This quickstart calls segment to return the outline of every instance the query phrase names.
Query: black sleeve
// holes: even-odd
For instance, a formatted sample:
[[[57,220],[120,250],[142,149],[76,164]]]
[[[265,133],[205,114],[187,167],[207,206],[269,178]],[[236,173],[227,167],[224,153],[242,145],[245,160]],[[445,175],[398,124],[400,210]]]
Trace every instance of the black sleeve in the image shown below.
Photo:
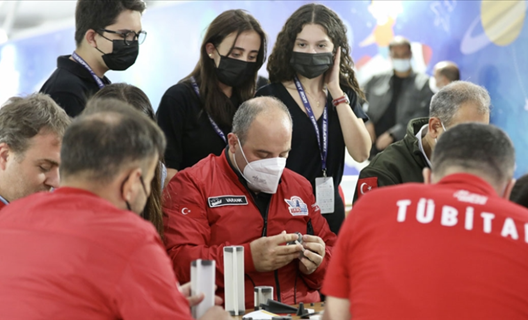
[[[352,110],[357,117],[361,119],[366,123],[369,119],[365,112],[364,112],[362,107],[360,103],[360,99],[358,98],[357,94],[354,90],[350,88],[346,88],[345,91],[347,94],[349,98],[350,102],[350,106]]]
[[[417,95],[417,99],[414,103],[415,107],[412,113],[402,118],[400,123],[397,123],[387,131],[395,137],[396,140],[402,140],[406,134],[408,124],[412,119],[424,117],[429,117],[429,108],[433,93],[429,87],[429,80],[427,80]]]
[[[64,109],[69,116],[73,118],[79,115],[85,109],[86,100],[82,99],[77,95],[67,92],[51,92],[49,95],[60,107]]]
[[[255,97],[268,96],[275,96],[275,95],[272,89],[272,84],[270,84],[258,89],[258,90],[255,95]]]
[[[157,123],[165,134],[167,141],[167,147],[165,153],[165,163],[168,168],[180,170],[183,156],[182,143],[185,125],[189,112],[187,112],[193,103],[199,103],[197,97],[193,97],[194,92],[185,84],[177,84],[168,89],[163,96],[157,111]]]

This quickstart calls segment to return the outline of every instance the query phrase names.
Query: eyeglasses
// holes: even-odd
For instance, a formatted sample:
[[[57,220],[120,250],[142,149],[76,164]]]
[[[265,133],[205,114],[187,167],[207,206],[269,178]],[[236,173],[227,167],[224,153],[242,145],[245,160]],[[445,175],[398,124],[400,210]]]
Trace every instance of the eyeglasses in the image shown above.
[[[141,32],[137,33],[134,31],[116,31],[105,29],[101,29],[98,31],[102,32],[106,32],[120,35],[124,39],[125,45],[129,45],[130,43],[129,42],[137,40],[138,44],[142,44],[145,40],[147,35],[147,31],[139,31]]]

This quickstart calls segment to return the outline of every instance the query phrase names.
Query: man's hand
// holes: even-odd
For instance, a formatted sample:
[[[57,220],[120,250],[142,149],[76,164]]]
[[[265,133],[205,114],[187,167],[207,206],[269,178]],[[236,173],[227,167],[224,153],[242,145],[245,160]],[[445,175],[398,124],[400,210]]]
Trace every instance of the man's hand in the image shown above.
[[[387,132],[384,132],[376,141],[376,148],[381,151],[388,147],[390,144],[394,142],[394,140],[392,136]]]
[[[301,259],[301,263],[299,265],[299,270],[304,274],[308,275],[312,273],[320,266],[323,261],[325,254],[325,243],[321,238],[317,236],[307,235],[303,235],[303,246],[305,250],[303,251],[303,255]]]
[[[201,318],[200,316],[199,320],[226,320],[233,319],[227,311],[218,306],[212,306]]]
[[[251,253],[256,270],[260,272],[274,271],[286,265],[295,259],[299,257],[299,253],[303,251],[303,247],[299,244],[293,245],[285,245],[286,242],[294,241],[298,239],[298,235],[294,233],[292,234],[287,234],[284,230],[281,234],[269,237],[263,237],[253,241],[250,244]]]
[[[186,297],[191,307],[195,306],[202,302],[205,297],[204,293],[200,293],[197,295],[191,296],[191,283],[189,282],[185,284],[180,286],[179,287],[180,292]],[[215,296],[215,305],[222,305],[223,301],[219,296]],[[215,287],[215,292],[216,290],[216,285]]]

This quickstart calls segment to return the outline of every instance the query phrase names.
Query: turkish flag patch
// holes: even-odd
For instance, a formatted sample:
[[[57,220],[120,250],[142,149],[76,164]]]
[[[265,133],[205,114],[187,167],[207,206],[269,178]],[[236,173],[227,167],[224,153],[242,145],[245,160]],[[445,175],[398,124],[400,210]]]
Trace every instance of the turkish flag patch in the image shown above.
[[[360,199],[362,195],[372,190],[373,189],[378,188],[378,178],[376,177],[370,177],[368,178],[363,178],[359,179],[357,185],[357,190],[356,190],[358,197],[356,198]]]

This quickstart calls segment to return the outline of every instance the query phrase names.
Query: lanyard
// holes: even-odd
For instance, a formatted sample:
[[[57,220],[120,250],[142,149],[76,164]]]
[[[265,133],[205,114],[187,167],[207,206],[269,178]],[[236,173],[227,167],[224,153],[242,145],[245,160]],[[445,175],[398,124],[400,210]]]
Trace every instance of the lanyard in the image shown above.
[[[105,85],[101,79],[95,74],[90,66],[75,52],[72,53],[72,58],[80,64],[86,69],[87,69],[92,76],[95,81],[100,89],[102,89]]]
[[[328,149],[328,113],[326,103],[323,111],[322,120],[322,124],[323,142],[321,147],[321,141],[320,132],[318,124],[304,90],[301,83],[297,77],[298,76],[294,76],[294,82],[301,99],[306,110],[307,114],[311,121],[314,127],[316,134],[320,152],[321,155],[322,169],[325,177],[326,175],[326,164]]]
[[[224,132],[223,134],[223,132],[211,117],[208,113],[207,115],[209,120],[211,124],[215,131],[216,131],[217,135],[221,137],[226,144],[227,142]],[[194,90],[196,93],[199,98],[200,96],[199,88],[193,76],[190,79]]]

